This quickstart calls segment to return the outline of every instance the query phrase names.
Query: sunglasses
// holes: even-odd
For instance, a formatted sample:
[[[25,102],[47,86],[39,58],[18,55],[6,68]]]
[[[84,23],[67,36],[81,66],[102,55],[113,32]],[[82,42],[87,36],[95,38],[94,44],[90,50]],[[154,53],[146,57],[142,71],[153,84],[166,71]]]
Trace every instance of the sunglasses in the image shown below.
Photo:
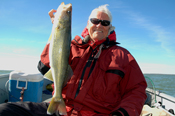
[[[101,21],[101,25],[105,26],[109,26],[110,25],[110,21],[106,20],[101,20],[96,18],[92,18],[90,19],[91,23],[92,23],[96,25],[100,23]]]

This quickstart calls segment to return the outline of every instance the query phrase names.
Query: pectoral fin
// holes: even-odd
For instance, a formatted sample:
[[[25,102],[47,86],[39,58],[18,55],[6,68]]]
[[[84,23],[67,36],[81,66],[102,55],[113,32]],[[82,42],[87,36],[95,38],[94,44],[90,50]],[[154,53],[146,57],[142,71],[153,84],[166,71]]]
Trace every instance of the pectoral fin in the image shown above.
[[[66,77],[64,79],[64,87],[66,84],[72,76],[73,74],[73,72],[70,65],[69,64],[66,72]],[[54,81],[52,76],[52,72],[50,68],[49,71],[44,75],[44,79],[45,78],[51,81]]]
[[[50,68],[49,70],[44,76],[44,78],[49,79],[47,80],[53,81],[52,72]]]

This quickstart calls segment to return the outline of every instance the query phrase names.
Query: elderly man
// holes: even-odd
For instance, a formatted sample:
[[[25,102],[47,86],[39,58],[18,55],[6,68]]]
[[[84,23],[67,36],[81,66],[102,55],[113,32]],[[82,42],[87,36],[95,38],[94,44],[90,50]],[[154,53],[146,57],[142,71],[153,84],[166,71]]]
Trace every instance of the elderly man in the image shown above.
[[[143,106],[146,99],[146,95],[145,90],[147,86],[143,75],[136,61],[132,55],[125,49],[117,45],[116,39],[116,35],[114,29],[112,25],[112,16],[106,5],[102,5],[92,11],[89,17],[87,27],[83,30],[82,34],[83,40],[78,35],[72,40],[69,59],[69,63],[73,71],[73,75],[66,85],[63,89],[62,94],[63,98],[65,101],[67,113],[69,115],[90,116],[97,115],[106,116],[110,115],[121,116],[139,116],[141,112]],[[47,115],[46,112],[49,103],[15,103],[13,104],[5,104],[0,106],[0,108],[5,108],[12,112],[7,112],[3,113],[12,114],[14,116],[13,112],[18,112],[18,114],[25,115],[28,113],[28,115]],[[39,70],[43,75],[50,69],[48,56],[49,50],[49,42],[45,47],[41,55],[41,59],[38,65]],[[49,14],[53,23],[54,16],[53,13],[57,11],[51,10]],[[13,109],[14,107],[15,111],[11,111],[10,109]],[[1,109],[0,114],[3,114]]]

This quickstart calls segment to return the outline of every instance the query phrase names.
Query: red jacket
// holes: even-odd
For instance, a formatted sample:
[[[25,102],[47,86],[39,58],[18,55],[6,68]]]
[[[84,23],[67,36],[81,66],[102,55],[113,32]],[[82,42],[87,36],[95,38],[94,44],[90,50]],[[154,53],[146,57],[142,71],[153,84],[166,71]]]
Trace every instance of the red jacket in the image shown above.
[[[100,41],[96,41],[95,43],[87,42],[89,43],[84,43],[81,38],[77,36],[72,40],[71,45],[71,50],[69,59],[69,63],[71,66],[74,73],[70,80],[64,88],[62,94],[66,104],[68,115],[80,115],[84,116],[101,115],[106,116],[104,115],[116,114],[120,113],[124,116],[138,116],[141,112],[143,106],[146,99],[146,95],[145,90],[147,86],[145,79],[136,61],[132,55],[125,49],[117,45],[116,44],[116,36],[114,31],[108,38]],[[41,56],[41,59],[39,69],[43,74],[46,73],[42,69],[41,64],[49,69],[48,48],[49,44],[47,44]],[[88,35],[87,30],[83,31],[83,36]]]

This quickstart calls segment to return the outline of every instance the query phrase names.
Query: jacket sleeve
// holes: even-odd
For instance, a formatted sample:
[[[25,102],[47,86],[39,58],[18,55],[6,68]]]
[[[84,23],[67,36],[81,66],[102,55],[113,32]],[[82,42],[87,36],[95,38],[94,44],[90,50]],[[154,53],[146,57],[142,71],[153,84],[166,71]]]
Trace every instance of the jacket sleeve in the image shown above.
[[[141,112],[143,106],[147,96],[146,97],[146,92],[145,90],[147,86],[146,81],[140,68],[136,61],[132,56],[130,53],[128,57],[129,62],[125,66],[124,70],[125,70],[124,78],[121,80],[120,84],[121,98],[122,96],[121,101],[119,107],[113,110],[112,114],[117,114],[119,113],[123,115],[121,116],[139,116]]]
[[[50,65],[49,57],[49,49],[51,37],[50,35],[49,40],[45,47],[40,56],[40,61],[38,62],[38,66],[37,67],[40,72],[44,75],[50,68],[50,67],[49,63]]]

